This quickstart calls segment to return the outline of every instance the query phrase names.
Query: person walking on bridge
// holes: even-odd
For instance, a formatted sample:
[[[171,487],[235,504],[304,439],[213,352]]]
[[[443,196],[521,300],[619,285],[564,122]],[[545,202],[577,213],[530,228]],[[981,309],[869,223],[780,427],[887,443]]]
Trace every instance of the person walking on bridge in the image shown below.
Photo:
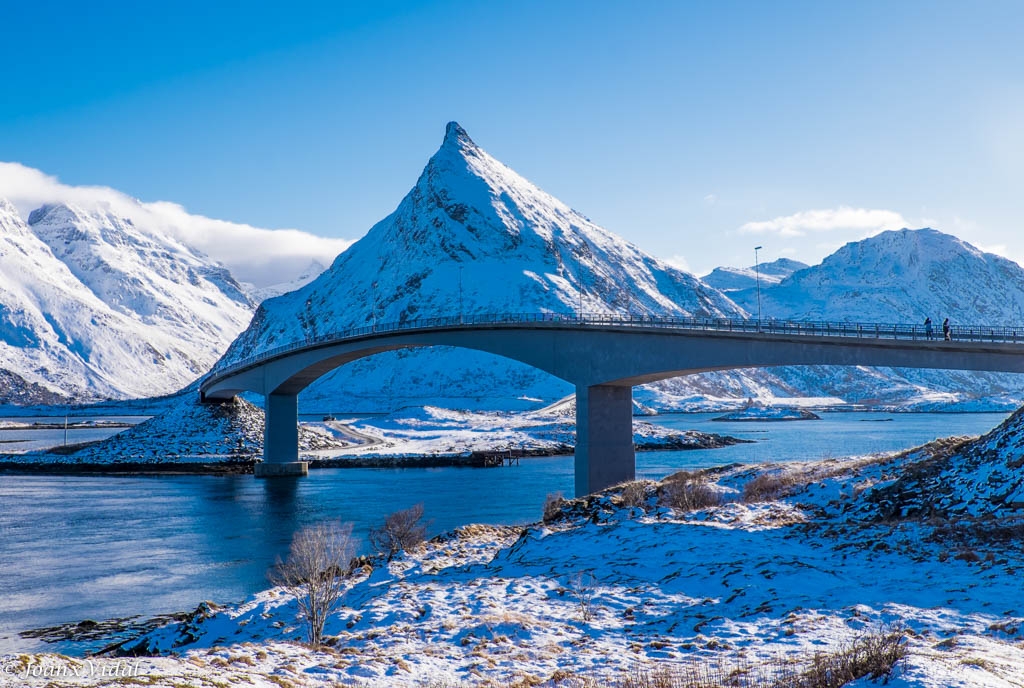
[[[933,331],[932,322],[930,317],[926,317],[924,324],[925,328],[926,338],[930,340],[933,336]]]
[[[945,341],[951,341],[951,333],[949,321],[948,316],[943,323],[943,332]]]

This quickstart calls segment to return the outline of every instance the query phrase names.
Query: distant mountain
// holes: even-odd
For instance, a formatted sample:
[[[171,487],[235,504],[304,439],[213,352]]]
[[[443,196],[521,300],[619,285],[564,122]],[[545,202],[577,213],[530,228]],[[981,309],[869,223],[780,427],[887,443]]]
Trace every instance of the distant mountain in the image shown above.
[[[242,284],[247,296],[257,305],[267,299],[282,295],[300,288],[312,281],[327,269],[326,265],[314,259],[296,278],[287,282],[260,287],[247,283]]]
[[[785,258],[781,258],[771,262],[745,268],[719,267],[701,278],[706,284],[726,293],[747,289],[755,289],[758,278],[762,288],[776,284],[797,271],[807,268],[808,264]]]
[[[0,198],[0,369],[8,384],[0,388],[0,403],[45,403],[153,396],[178,390],[206,371],[231,339],[248,324],[253,306],[228,271],[191,248],[158,233],[144,230],[100,207],[88,209],[71,205],[47,205],[32,212],[26,224],[11,204]]]
[[[928,316],[938,322],[947,317],[959,324],[1005,324],[1024,323],[1024,269],[1013,261],[981,250],[955,237],[929,228],[914,230],[887,231],[870,238],[845,245],[817,266],[794,274],[777,285],[761,290],[762,310],[766,317],[802,320],[852,320],[861,322],[920,323]],[[749,288],[731,295],[736,301],[749,307],[756,297]]]
[[[396,322],[437,315],[464,313],[536,312],[575,313],[582,306],[585,312],[621,312],[742,317],[745,313],[726,297],[692,276],[640,251],[535,186],[479,148],[457,123],[449,123],[443,143],[398,208],[337,258],[332,266],[318,278],[298,291],[262,302],[250,326],[231,347],[222,362],[227,363],[300,338],[377,322]],[[571,391],[570,386],[539,371],[508,360],[466,350],[432,349],[384,354],[342,368],[317,382],[302,399],[345,408],[382,408],[437,399],[443,404],[474,407],[481,398],[508,408],[556,399]]]
[[[999,325],[1024,324],[1024,268],[1005,258],[982,251],[953,236],[931,229],[887,231],[870,238],[845,245],[818,265],[800,270],[774,285],[760,288],[761,312],[766,319],[920,324],[929,316],[938,326],[946,316],[955,324]],[[770,395],[781,389],[794,396],[836,397],[859,403],[920,408],[1007,409],[1016,407],[1024,397],[1024,375],[909,369],[879,369],[828,367],[768,369],[752,376],[765,388],[760,393]],[[706,385],[712,375],[673,390],[681,397],[712,392]],[[757,308],[754,288],[729,292],[730,297],[748,310]],[[735,373],[714,376],[735,386]]]

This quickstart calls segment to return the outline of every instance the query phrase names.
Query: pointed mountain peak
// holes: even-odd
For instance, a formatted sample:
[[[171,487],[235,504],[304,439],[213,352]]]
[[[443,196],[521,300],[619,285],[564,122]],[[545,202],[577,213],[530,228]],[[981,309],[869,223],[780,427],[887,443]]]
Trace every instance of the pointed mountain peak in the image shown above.
[[[455,121],[451,121],[446,125],[446,130],[443,147],[447,147],[452,146],[461,148],[467,146],[475,148],[476,145],[465,130]]]

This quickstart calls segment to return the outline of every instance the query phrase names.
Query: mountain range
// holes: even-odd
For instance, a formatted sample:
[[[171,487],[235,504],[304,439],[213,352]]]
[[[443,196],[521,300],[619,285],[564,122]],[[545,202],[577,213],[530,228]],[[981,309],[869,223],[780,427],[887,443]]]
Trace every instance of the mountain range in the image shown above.
[[[345,252],[319,278],[298,291],[262,303],[249,329],[234,343],[222,362],[226,364],[296,339],[367,324],[458,313],[527,311],[602,312],[749,317],[757,312],[755,281],[759,278],[763,317],[851,321],[922,322],[927,313],[937,322],[947,315],[962,323],[1020,323],[1019,294],[1024,284],[1024,271],[1013,262],[978,250],[954,237],[930,229],[889,232],[846,246],[815,267],[784,259],[750,269],[719,269],[701,281],[645,254],[550,196],[483,151],[456,123],[450,123],[442,145],[397,209]],[[709,373],[653,383],[633,390],[636,402],[656,409],[688,411],[719,407],[751,397],[769,403],[856,403],[886,407],[979,409],[1015,407],[1024,396],[1024,375],[831,367],[795,367]],[[405,405],[518,408],[572,393],[571,386],[523,365],[473,352],[430,349],[383,354],[342,367],[313,384],[299,400],[307,409],[385,411]]]
[[[0,202],[0,403],[51,403],[165,394],[187,385],[220,359],[220,366],[300,338],[377,322],[399,322],[436,315],[509,312],[583,312],[756,317],[759,295],[762,318],[846,321],[912,322],[949,317],[959,324],[1024,323],[1024,271],[1016,264],[933,229],[891,231],[845,246],[814,267],[785,258],[749,268],[720,268],[700,279],[649,255],[549,195],[485,152],[454,121],[413,187],[393,211],[326,267],[314,263],[296,282],[256,291],[236,282],[227,270],[186,245],[119,217],[108,208],[55,204],[38,208],[23,221],[10,203]],[[1024,399],[1022,375],[818,367],[727,371],[667,380],[635,389],[636,401],[659,410],[696,410],[732,404],[750,397],[769,403],[856,403],[919,408],[1010,408]],[[304,410],[388,411],[406,405],[516,409],[536,406],[571,393],[570,385],[523,365],[469,350],[430,349],[386,353],[345,366],[319,380],[299,398]]]
[[[807,264],[787,258],[781,258],[774,261],[745,268],[719,267],[701,278],[707,284],[725,293],[748,289],[756,289],[758,282],[762,288],[777,284],[790,275],[799,270],[809,267]]]

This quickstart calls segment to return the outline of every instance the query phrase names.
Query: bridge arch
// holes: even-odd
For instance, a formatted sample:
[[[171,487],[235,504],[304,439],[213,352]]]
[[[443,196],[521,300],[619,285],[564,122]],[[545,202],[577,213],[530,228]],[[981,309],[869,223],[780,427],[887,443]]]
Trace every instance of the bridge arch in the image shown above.
[[[575,385],[577,441],[575,456],[576,494],[586,494],[635,477],[632,426],[632,386],[677,376],[714,370],[791,365],[854,365],[1024,372],[1024,328],[960,328],[954,341],[934,340],[917,326],[810,323],[759,323],[755,321],[681,318],[636,319],[515,314],[511,316],[475,316],[472,320],[436,319],[409,324],[359,329],[279,348],[211,373],[200,386],[203,400],[228,398],[245,390],[264,394],[266,415],[264,462],[258,469],[267,475],[306,469],[298,460],[297,394],[327,372],[361,358],[396,349],[440,346],[468,348],[502,356],[537,368]]]

